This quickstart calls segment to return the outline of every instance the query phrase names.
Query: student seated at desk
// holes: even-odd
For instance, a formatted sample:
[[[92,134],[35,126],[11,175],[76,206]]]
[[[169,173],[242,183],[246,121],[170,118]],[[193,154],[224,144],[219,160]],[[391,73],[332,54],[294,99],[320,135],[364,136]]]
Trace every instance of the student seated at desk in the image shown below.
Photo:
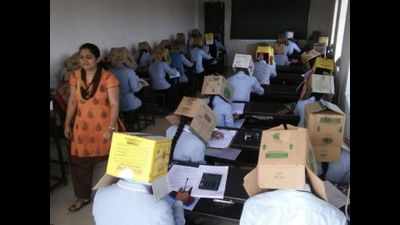
[[[204,67],[203,60],[209,60],[213,59],[213,57],[205,52],[203,48],[203,42],[202,37],[196,37],[194,38],[193,39],[193,43],[192,48],[190,52],[191,56],[191,61],[195,63],[195,72],[191,79],[192,79],[192,85],[193,91],[195,91],[200,90],[204,79]]]
[[[161,49],[162,49],[164,57],[165,62],[169,65],[171,64],[170,52],[171,50],[171,41],[166,39],[161,41],[158,47]]]
[[[330,204],[318,198],[311,193],[307,192],[293,190],[287,189],[289,190],[283,190],[271,191],[258,194],[251,197],[244,204],[240,220],[240,225],[294,225],[346,225],[347,221],[345,216],[341,211]]]
[[[273,46],[275,54],[275,59],[276,65],[283,66],[291,65],[287,54],[287,49],[288,41],[285,35],[283,34],[278,34],[278,37],[276,42]]]
[[[260,84],[265,85],[269,85],[270,83],[270,77],[275,77],[277,76],[276,67],[273,62],[273,60],[266,59],[265,57],[269,57],[268,54],[257,53],[256,56],[256,62],[254,66],[254,75],[260,83]]]
[[[164,54],[163,50],[159,48],[156,48],[153,53],[153,57],[154,59],[152,63],[149,68],[149,72],[151,80],[152,88],[157,92],[161,93],[166,94],[166,102],[170,109],[174,109],[176,107],[177,91],[175,88],[171,88],[171,84],[167,80],[167,75],[174,76],[180,75],[176,69],[171,68],[165,61]]]
[[[252,66],[250,61],[251,59],[251,55],[249,61],[245,63],[243,67],[235,67],[235,60],[239,60],[239,55],[238,57],[236,53],[234,61],[234,68],[235,74],[228,78],[228,81],[234,90],[233,93],[232,101],[241,101],[250,102],[250,95],[252,91],[259,95],[264,95],[264,88],[260,84],[255,77],[251,76],[251,68]]]
[[[172,67],[179,71],[180,75],[179,79],[179,83],[188,83],[188,78],[186,75],[184,66],[189,67],[193,67],[194,64],[190,61],[184,56],[184,50],[185,48],[184,43],[182,43],[178,41],[174,41],[172,46],[171,53],[171,67]]]
[[[151,50],[151,48],[148,42],[141,42],[138,44],[139,50],[139,55],[137,60],[138,66],[138,72],[142,73],[146,73],[148,72],[148,68],[150,65],[152,61]]]
[[[119,105],[121,113],[128,131],[131,131],[130,127],[135,121],[135,111],[142,106],[142,102],[139,98],[134,95],[138,92],[145,86],[146,86],[146,82],[141,80],[136,74],[134,70],[129,67],[133,59],[129,56],[129,52],[127,48],[123,47],[121,48],[112,48],[110,52],[111,68],[111,72],[116,76],[120,83]]]

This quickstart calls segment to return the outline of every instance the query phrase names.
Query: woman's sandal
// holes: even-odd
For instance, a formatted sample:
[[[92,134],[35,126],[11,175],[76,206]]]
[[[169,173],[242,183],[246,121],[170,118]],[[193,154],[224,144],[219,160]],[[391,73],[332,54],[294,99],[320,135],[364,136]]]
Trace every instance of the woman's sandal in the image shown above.
[[[69,212],[74,212],[78,211],[82,208],[90,203],[90,200],[84,199],[79,199],[75,201],[76,202],[72,204],[68,209]]]

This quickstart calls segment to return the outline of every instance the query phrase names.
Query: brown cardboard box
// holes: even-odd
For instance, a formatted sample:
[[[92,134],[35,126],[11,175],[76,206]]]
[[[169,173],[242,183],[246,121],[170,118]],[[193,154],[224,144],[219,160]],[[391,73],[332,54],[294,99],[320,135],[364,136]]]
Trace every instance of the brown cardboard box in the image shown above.
[[[271,191],[270,189],[286,189],[307,190],[307,186],[306,179],[307,177],[314,193],[324,200],[333,203],[336,199],[330,199],[330,192],[338,190],[334,188],[327,188],[327,181],[323,181],[315,174],[316,168],[316,163],[314,153],[308,135],[308,131],[304,128],[294,127],[289,125],[287,130],[282,126],[263,131],[258,162],[257,167],[251,171],[244,177],[243,182],[244,189],[250,197],[262,192]]]
[[[311,79],[311,89],[313,93],[318,93],[329,94],[333,95],[335,93],[334,84],[334,78],[332,75],[328,75],[312,74]]]
[[[212,132],[216,126],[216,118],[215,114],[209,106],[203,100],[199,98],[187,97],[185,96],[174,113],[176,115],[185,116],[193,118],[190,126],[194,133],[200,137],[204,142],[208,142],[211,137]],[[166,118],[174,124],[176,124],[177,118],[171,115]]]
[[[204,80],[201,92],[202,95],[218,95],[222,97],[227,101],[230,101],[231,98],[233,93],[233,89],[232,87],[223,76],[217,76],[212,75],[204,77]]]
[[[317,160],[321,162],[327,162],[339,160],[340,156],[341,147],[343,143],[344,130],[345,120],[345,115],[336,105],[322,100],[318,102],[306,105],[305,110],[305,125],[308,129],[310,136],[311,142],[315,151]]]

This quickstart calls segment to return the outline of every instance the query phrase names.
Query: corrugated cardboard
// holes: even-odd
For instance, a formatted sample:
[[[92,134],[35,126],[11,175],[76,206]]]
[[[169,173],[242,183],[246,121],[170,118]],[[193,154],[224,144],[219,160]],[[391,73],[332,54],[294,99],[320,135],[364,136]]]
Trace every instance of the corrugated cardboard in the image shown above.
[[[193,131],[197,135],[205,142],[206,142],[210,139],[212,132],[216,126],[216,118],[215,114],[209,106],[203,100],[199,98],[187,97],[185,96],[174,113],[176,115],[186,116],[192,118],[193,118],[190,126]],[[170,117],[166,119],[173,121],[171,122],[176,122],[176,118]]]
[[[322,55],[324,55],[326,53],[327,47],[326,45],[319,43],[314,43],[313,48],[315,50],[321,54]]]
[[[311,142],[315,151],[317,160],[321,162],[327,162],[339,160],[340,156],[340,152],[343,141],[345,119],[345,115],[336,105],[322,100],[318,102],[306,105],[305,110],[305,125],[308,129],[310,136]]]
[[[263,132],[260,148],[259,160],[256,168],[251,171],[244,177],[243,182],[244,189],[250,197],[263,192],[270,191],[270,189],[294,189],[303,191],[307,189],[306,178],[307,177],[315,194],[324,200],[334,205],[335,199],[330,199],[330,196],[335,197],[331,192],[339,191],[332,185],[328,188],[329,183],[322,181],[316,174],[316,163],[313,150],[308,135],[307,129],[295,127],[289,125],[286,131],[283,126],[272,128]],[[268,158],[264,156],[269,153],[275,153],[276,157]]]
[[[143,137],[135,136],[124,133],[119,133],[117,132],[113,134],[107,167],[106,174],[112,176],[135,181],[135,182],[150,183],[157,178],[167,174],[170,150],[171,144],[171,140],[164,137],[154,136],[149,136]]]
[[[214,42],[214,34],[212,33],[205,33],[205,38],[207,46],[208,45],[212,45]]]
[[[262,136],[257,167],[258,173],[258,184],[260,188],[304,188],[305,182],[305,168],[307,161],[307,151],[309,151],[310,146],[308,146],[307,137],[307,129],[290,126],[289,125],[286,131],[282,125],[268,130],[263,131]]]
[[[249,67],[251,67],[252,62],[254,66],[254,64],[251,55],[245,54],[236,53],[234,57],[234,59],[232,67],[235,68],[240,68],[249,69]]]
[[[313,49],[307,52],[302,53],[301,57],[301,61],[304,63],[306,63],[312,59],[319,56],[320,54],[319,52]]]
[[[333,74],[334,69],[335,65],[334,60],[332,59],[320,57],[318,57],[315,62],[314,66],[314,70],[315,72],[318,68],[328,70],[330,71],[330,74]]]
[[[311,81],[311,89],[313,93],[333,94],[335,93],[334,84],[334,78],[332,75],[328,75],[312,74]]]
[[[212,76],[205,76],[201,92],[202,95],[218,95],[222,97],[227,101],[230,101],[233,93],[233,89],[232,87],[223,76],[216,76],[210,75]]]
[[[320,36],[318,42],[318,43],[323,44],[326,46],[328,46],[329,42],[329,36]]]

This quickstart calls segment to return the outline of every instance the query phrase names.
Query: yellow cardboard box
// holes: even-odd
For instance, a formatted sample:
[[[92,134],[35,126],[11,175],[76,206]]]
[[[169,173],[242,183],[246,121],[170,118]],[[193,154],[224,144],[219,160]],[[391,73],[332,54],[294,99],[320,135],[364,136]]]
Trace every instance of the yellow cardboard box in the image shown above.
[[[126,179],[130,179],[137,182],[150,183],[159,177],[167,174],[171,144],[171,140],[160,136],[147,136],[143,137],[135,136],[125,133],[119,133],[117,132],[113,134],[108,162],[106,172],[107,175]]]
[[[335,66],[334,60],[332,59],[320,57],[318,57],[315,62],[314,67],[314,72],[315,70],[317,74],[321,74],[322,73],[318,73],[318,69],[327,70],[329,74],[333,74]]]
[[[267,54],[268,56],[268,58],[267,63],[269,64],[273,64],[274,62],[274,48],[270,46],[258,46],[256,52],[257,57],[259,53],[260,54]]]
[[[205,33],[205,40],[207,45],[212,45],[214,42],[214,34],[212,33]]]

